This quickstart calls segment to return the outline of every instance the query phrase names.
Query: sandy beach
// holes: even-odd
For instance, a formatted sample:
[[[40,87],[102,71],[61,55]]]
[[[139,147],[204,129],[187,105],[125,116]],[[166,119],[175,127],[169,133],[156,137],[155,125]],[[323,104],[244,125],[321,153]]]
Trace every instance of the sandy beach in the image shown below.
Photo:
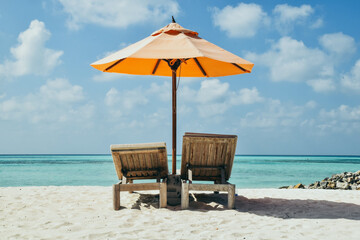
[[[358,239],[360,232],[360,191],[320,190],[289,189],[285,190],[275,189],[238,189],[236,199],[236,209],[230,210],[225,209],[227,199],[225,194],[216,195],[212,194],[195,194],[188,210],[180,210],[180,207],[169,207],[165,209],[158,209],[158,195],[147,192],[129,194],[125,192],[120,199],[123,207],[120,211],[112,211],[112,196],[110,187],[95,187],[91,186],[77,187],[6,187],[0,188],[0,239],[137,239],[285,239],[345,239]]]

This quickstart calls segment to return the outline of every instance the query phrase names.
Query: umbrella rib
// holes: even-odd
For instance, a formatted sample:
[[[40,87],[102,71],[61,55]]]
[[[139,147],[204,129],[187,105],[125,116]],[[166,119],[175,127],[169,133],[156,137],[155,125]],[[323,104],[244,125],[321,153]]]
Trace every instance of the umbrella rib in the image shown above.
[[[207,75],[205,71],[199,62],[197,58],[194,58],[195,61],[197,65],[201,71],[204,76],[207,77]]]
[[[235,63],[232,63],[232,64],[241,70],[248,73],[250,72],[247,70]]]
[[[115,62],[115,63],[108,67],[104,70],[105,72],[111,69],[118,64],[124,60],[126,59],[124,58],[122,59],[121,59]]]
[[[158,67],[161,60],[162,59],[158,59],[152,72],[152,75],[154,75]]]

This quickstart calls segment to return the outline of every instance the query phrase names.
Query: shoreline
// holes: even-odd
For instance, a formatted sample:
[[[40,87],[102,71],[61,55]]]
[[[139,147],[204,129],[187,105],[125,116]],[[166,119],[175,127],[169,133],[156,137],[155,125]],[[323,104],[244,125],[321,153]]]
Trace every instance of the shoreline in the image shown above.
[[[131,194],[125,192],[121,197],[121,205],[125,207],[118,211],[112,211],[112,192],[111,187],[90,186],[41,186],[39,187],[0,187],[0,228],[1,236],[5,239],[52,239],[56,238],[69,239],[107,239],[126,238],[166,239],[173,235],[175,239],[186,239],[195,237],[202,239],[278,239],[282,238],[295,239],[341,239],[344,235],[349,239],[356,239],[360,233],[360,191],[329,190],[311,189],[277,189],[273,188],[257,189],[236,189],[235,209],[226,210],[227,198],[226,194],[217,195],[210,193],[195,194],[196,201],[191,201],[188,210],[180,210],[180,206],[158,209],[158,195],[154,192],[138,192]]]

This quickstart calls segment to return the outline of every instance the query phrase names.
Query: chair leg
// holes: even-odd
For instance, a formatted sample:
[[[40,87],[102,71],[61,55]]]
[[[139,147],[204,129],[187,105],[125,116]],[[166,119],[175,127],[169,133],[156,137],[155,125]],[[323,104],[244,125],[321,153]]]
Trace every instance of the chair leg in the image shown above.
[[[113,206],[114,210],[119,210],[120,208],[120,184],[114,184],[113,187]]]
[[[126,181],[130,184],[134,183],[133,182],[133,180],[131,179]],[[134,191],[129,191],[129,193],[134,193]]]
[[[235,185],[231,184],[229,184],[228,191],[228,208],[231,209],[235,208]]]
[[[221,182],[217,180],[216,181],[215,179],[214,184],[220,184]],[[214,191],[214,194],[219,194],[219,191]]]
[[[167,206],[167,186],[166,182],[162,182],[161,184],[160,182],[160,186],[159,203],[159,207],[162,208],[166,208]]]
[[[184,182],[185,183],[182,183],[181,201],[181,209],[187,209],[189,205],[189,183]]]

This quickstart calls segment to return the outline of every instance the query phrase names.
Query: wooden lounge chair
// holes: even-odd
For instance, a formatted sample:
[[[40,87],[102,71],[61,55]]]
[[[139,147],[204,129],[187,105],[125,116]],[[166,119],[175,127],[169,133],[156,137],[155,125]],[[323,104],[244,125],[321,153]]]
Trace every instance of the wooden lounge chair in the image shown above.
[[[228,208],[234,208],[235,200],[235,185],[231,184],[227,182],[230,177],[232,167],[235,154],[237,139],[237,135],[200,134],[202,133],[185,133],[183,139],[181,169],[181,178],[183,179],[182,190],[181,208],[184,209],[188,208],[189,202],[189,190],[200,191],[212,191],[216,192],[220,191],[224,191],[228,192]],[[214,184],[195,184],[191,182],[195,180],[202,181],[214,181]]]
[[[168,175],[168,164],[166,147],[166,143],[147,143],[145,144],[131,144],[111,145],[111,151],[117,175],[120,181],[119,183],[113,185],[113,204],[114,210],[120,210],[120,192],[123,191],[130,191],[129,192],[141,190],[160,190],[159,207],[167,207],[167,189],[165,180]],[[142,179],[155,179],[158,181],[154,183],[133,183],[134,180],[139,180]],[[163,182],[159,182],[162,178]]]

